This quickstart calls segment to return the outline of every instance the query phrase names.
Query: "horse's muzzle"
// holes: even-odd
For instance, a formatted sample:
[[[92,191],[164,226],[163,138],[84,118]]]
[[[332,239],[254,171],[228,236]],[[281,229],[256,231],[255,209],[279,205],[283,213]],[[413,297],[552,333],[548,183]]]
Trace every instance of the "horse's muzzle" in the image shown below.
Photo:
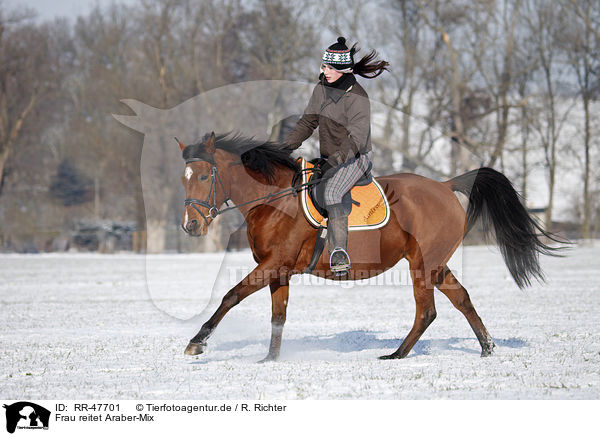
[[[184,229],[187,233],[192,234],[194,234],[197,230],[199,228],[199,224],[198,220],[192,219],[193,220],[189,220],[185,225]]]
[[[182,225],[182,228],[188,235],[196,237],[201,236],[205,236],[208,231],[207,225],[198,221],[198,220],[193,219],[188,221],[185,225]]]

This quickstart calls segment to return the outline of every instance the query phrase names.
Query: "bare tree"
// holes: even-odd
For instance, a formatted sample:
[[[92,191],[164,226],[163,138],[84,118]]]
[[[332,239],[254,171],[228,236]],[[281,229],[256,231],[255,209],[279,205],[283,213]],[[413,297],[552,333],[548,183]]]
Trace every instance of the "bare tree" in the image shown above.
[[[33,16],[32,12],[27,10],[20,12],[7,12],[4,8],[0,8],[0,188],[1,190],[5,167],[10,154],[18,139],[26,122],[40,102],[45,98],[56,83],[56,78],[53,71],[52,60],[48,48],[48,30],[35,25],[31,20]]]
[[[592,139],[591,124],[594,117],[590,108],[591,101],[600,95],[600,81],[598,72],[600,65],[598,58],[598,50],[600,50],[600,36],[591,24],[593,19],[600,19],[600,5],[596,2],[589,0],[581,0],[577,2],[572,1],[564,2],[563,8],[564,12],[569,19],[560,39],[559,43],[567,55],[568,61],[575,75],[577,84],[577,92],[580,97],[583,111],[583,186],[583,211],[582,234],[583,238],[589,238],[591,233],[591,224],[593,207],[590,189],[591,177],[591,159]]]
[[[391,8],[395,13],[380,18],[382,34],[386,34],[387,46],[383,46],[390,57],[385,58],[392,64],[389,73],[390,80],[386,80],[388,75],[377,81],[378,89],[377,97],[387,107],[385,122],[380,143],[387,151],[387,156],[393,156],[392,151],[397,148],[395,130],[401,130],[400,147],[403,168],[413,171],[420,165],[425,165],[426,156],[431,149],[422,147],[426,139],[425,130],[416,138],[412,136],[416,126],[413,122],[419,115],[415,108],[415,101],[424,88],[425,74],[431,59],[435,54],[435,47],[427,46],[423,34],[425,33],[418,7],[414,1],[400,1],[391,3]],[[393,159],[380,159],[381,170],[387,172],[392,170]],[[426,130],[428,130],[426,123],[422,123]],[[399,123],[399,129],[395,128]]]
[[[217,87],[243,79],[246,74],[246,65],[240,61],[240,51],[237,28],[242,24],[242,18],[244,11],[240,0],[215,0],[207,2],[199,2],[191,0],[186,0],[183,9],[183,14],[177,24],[179,31],[177,35],[181,49],[180,56],[174,60],[179,76],[184,78],[183,82],[191,86],[189,95],[196,95]]]
[[[114,5],[105,9],[97,7],[84,17],[79,17],[74,27],[73,41],[77,60],[86,68],[76,68],[65,78],[65,91],[71,105],[68,128],[72,133],[64,138],[62,144],[61,159],[77,153],[80,165],[95,171],[87,171],[94,177],[95,187],[94,218],[98,220],[110,217],[121,218],[133,216],[139,228],[144,228],[143,200],[139,191],[130,187],[134,202],[120,201],[126,187],[132,185],[127,181],[139,179],[139,166],[135,164],[139,159],[140,147],[122,145],[123,140],[133,142],[130,132],[125,132],[115,124],[110,115],[120,109],[119,100],[126,96],[138,77],[130,77],[133,59],[134,33],[133,21],[126,7]],[[81,144],[86,144],[85,152],[81,152]]]
[[[484,63],[482,55],[485,51],[482,47],[490,38],[490,30],[495,20],[495,2],[488,1],[471,4],[418,0],[418,4],[425,23],[437,36],[445,48],[441,56],[436,58],[436,69],[431,73],[440,76],[436,88],[447,89],[447,93],[439,95],[437,104],[441,105],[444,109],[438,122],[451,141],[451,174],[483,163],[490,133],[483,120],[488,116],[509,107],[509,103],[502,100],[502,94],[506,94],[508,89],[506,75],[499,84],[488,79],[488,86],[498,90],[498,102],[493,102],[489,91],[481,86],[482,79],[489,71]],[[499,155],[505,139],[498,135],[501,141],[494,141]],[[498,124],[507,123],[508,113],[505,113],[506,120],[500,117]],[[506,59],[502,59],[502,68],[506,68]],[[478,133],[479,141],[469,131]],[[497,77],[502,77],[502,72],[496,72]]]
[[[498,3],[490,5],[490,15],[485,18],[490,20],[489,27],[489,36],[473,32],[473,43],[479,45],[478,49],[474,48],[474,59],[479,67],[478,72],[486,84],[488,94],[492,97],[493,103],[487,110],[477,115],[478,119],[489,114],[495,114],[495,140],[490,139],[492,145],[487,163],[488,166],[493,166],[501,159],[507,140],[511,123],[511,110],[525,107],[528,95],[522,95],[518,101],[514,101],[515,89],[515,78],[524,76],[535,67],[535,61],[519,54],[519,48],[524,35],[517,34],[518,19],[521,12],[522,0],[505,0]],[[490,40],[489,44],[479,44],[478,41]]]
[[[537,132],[544,150],[545,164],[548,177],[548,203],[545,215],[546,225],[551,226],[556,184],[556,172],[560,157],[558,156],[560,136],[568,116],[575,102],[574,98],[569,106],[564,103],[570,98],[565,94],[559,94],[558,89],[564,74],[564,69],[558,68],[557,59],[561,54],[557,41],[559,37],[559,30],[564,27],[564,18],[556,8],[542,0],[532,0],[526,14],[529,31],[536,35],[536,49],[539,66],[538,70],[540,87],[539,91],[539,117],[537,117],[533,126]]]
[[[255,6],[246,12],[241,20],[243,24],[239,26],[238,35],[239,46],[242,54],[242,59],[246,61],[248,77],[255,80],[302,80],[313,79],[317,76],[319,61],[319,53],[314,51],[319,41],[313,24],[308,1],[304,0],[292,4],[279,0],[259,0]],[[272,138],[279,138],[282,125],[279,121],[283,119],[284,106],[287,97],[281,94],[286,91],[282,88],[267,116],[273,126],[271,133]]]

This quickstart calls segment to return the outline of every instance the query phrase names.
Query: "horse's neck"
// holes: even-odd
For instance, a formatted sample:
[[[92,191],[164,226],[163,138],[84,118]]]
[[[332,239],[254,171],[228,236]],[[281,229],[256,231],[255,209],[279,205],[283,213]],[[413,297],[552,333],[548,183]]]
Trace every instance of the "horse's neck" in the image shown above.
[[[269,199],[264,199],[263,197],[280,192],[291,186],[291,180],[293,176],[293,171],[282,168],[275,168],[274,184],[269,183],[261,174],[251,172],[242,164],[235,164],[230,167],[228,180],[230,188],[230,198],[236,205],[243,205],[238,207],[245,218],[250,210],[258,205],[266,203]],[[283,204],[286,203],[287,196],[280,200],[276,200],[268,203],[276,207],[284,207]],[[252,200],[258,200],[246,205],[242,204]]]

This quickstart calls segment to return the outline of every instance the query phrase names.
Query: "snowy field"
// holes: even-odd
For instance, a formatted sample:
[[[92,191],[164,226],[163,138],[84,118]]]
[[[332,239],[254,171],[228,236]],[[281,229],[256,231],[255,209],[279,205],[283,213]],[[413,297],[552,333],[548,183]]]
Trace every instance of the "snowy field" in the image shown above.
[[[221,261],[221,254],[157,256],[80,254],[0,255],[0,397],[8,399],[324,399],[600,399],[600,248],[597,244],[574,248],[566,258],[542,258],[548,281],[522,291],[514,285],[495,247],[465,247],[462,259],[462,280],[497,346],[494,357],[480,358],[480,347],[465,318],[436,290],[437,318],[405,360],[381,361],[377,357],[395,350],[411,327],[415,311],[411,288],[386,282],[345,286],[299,280],[290,290],[290,300],[280,362],[260,364],[255,363],[266,355],[270,333],[270,297],[266,289],[252,295],[229,313],[211,337],[206,354],[195,357],[183,356],[183,349],[227,290],[221,282],[211,300],[202,289],[210,286]],[[225,282],[254,264],[249,252],[227,254]],[[387,278],[403,277],[404,262]],[[198,266],[190,272],[189,264]]]

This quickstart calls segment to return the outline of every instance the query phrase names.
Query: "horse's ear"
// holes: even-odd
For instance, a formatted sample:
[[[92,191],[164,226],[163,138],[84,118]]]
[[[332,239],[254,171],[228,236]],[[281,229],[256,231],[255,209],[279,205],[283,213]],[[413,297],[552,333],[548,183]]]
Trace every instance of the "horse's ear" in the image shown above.
[[[183,151],[187,146],[183,143],[176,137],[174,139],[176,140],[179,145],[182,152],[183,152]]]
[[[214,154],[216,148],[215,145],[215,135],[214,131],[213,131],[208,139],[205,144],[205,148],[206,152],[211,153],[209,154]]]

